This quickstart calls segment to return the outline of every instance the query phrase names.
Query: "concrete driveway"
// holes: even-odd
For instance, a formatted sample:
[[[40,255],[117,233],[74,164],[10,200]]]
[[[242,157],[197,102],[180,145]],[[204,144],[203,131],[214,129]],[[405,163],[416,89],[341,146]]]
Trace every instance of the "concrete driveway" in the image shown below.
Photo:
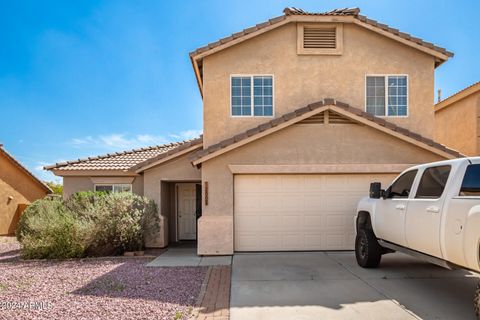
[[[476,284],[479,280],[478,276],[461,270],[451,271],[429,264],[399,253],[384,255],[379,269],[363,269],[358,267],[353,252],[314,252],[310,253],[283,253],[237,254],[233,257],[230,311],[231,320],[246,319],[302,319],[469,319],[475,319],[472,304],[473,295]]]

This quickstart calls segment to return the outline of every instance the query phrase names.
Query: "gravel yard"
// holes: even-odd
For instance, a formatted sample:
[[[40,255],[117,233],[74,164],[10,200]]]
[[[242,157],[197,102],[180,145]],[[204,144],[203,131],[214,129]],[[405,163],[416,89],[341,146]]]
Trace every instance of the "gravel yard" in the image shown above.
[[[188,318],[199,293],[207,268],[203,267],[182,267],[168,268],[148,267],[144,266],[150,259],[107,258],[58,261],[24,261],[19,258],[20,249],[19,244],[14,241],[0,241],[0,319],[119,319],[184,319]]]

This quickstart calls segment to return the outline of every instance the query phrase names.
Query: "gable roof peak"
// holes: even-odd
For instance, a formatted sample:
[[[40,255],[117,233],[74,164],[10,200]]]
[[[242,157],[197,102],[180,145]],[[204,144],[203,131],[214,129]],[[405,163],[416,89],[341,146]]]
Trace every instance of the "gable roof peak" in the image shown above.
[[[190,158],[192,164],[197,166],[203,162],[238,147],[299,122],[310,117],[328,110],[346,117],[354,121],[359,122],[408,142],[415,144],[420,147],[429,150],[446,158],[454,158],[466,156],[455,150],[451,149],[429,138],[425,137],[406,128],[401,127],[383,118],[378,117],[345,103],[332,98],[326,98],[295,110],[233,136],[195,152]]]
[[[305,11],[302,9],[294,7],[288,7],[283,10],[283,13],[288,16],[289,15],[322,15],[326,16],[331,15],[337,15],[354,16],[358,16],[360,12],[360,8],[356,7],[350,8],[338,8],[330,11],[322,12],[309,12]]]

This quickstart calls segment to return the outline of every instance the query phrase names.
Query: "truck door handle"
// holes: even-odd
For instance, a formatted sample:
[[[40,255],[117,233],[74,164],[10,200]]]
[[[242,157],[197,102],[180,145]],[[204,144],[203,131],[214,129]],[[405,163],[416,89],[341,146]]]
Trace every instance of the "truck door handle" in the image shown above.
[[[403,211],[403,209],[404,211],[406,207],[405,206],[405,205],[398,204],[397,206],[396,204],[396,209],[399,210]]]
[[[426,211],[432,213],[437,213],[439,212],[439,208],[435,206],[429,206],[431,207],[427,207]]]

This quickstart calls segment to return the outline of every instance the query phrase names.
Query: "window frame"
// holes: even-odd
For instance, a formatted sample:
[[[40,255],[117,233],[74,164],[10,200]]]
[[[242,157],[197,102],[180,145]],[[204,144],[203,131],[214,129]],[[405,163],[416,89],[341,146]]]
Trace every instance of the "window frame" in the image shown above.
[[[229,94],[230,116],[232,118],[251,118],[255,117],[264,118],[275,118],[275,78],[273,74],[230,74],[229,83],[230,96]],[[250,95],[251,93],[250,105],[251,115],[233,115],[232,94],[232,79],[235,77],[250,77],[251,81],[251,86]],[[254,77],[272,77],[272,115],[254,115]]]
[[[436,201],[442,198],[443,197],[448,185],[452,175],[453,167],[453,166],[449,164],[444,164],[446,165],[437,165],[425,167],[421,173],[418,178],[418,182],[416,185],[415,193],[412,199],[415,200],[432,201]],[[448,176],[441,194],[437,197],[418,197],[418,194],[421,183],[424,176],[428,169],[436,168],[440,167],[449,167],[449,171]]]
[[[114,186],[128,186],[130,187],[130,191],[124,191],[127,192],[133,193],[133,185],[130,183],[100,183],[98,184],[94,184],[94,191],[96,192],[100,192],[98,191],[97,190],[97,186],[112,186],[112,193],[116,193],[114,191]]]
[[[468,172],[469,167],[474,166],[480,166],[480,163],[470,163],[466,166],[465,171],[463,174],[463,178],[458,192],[455,198],[470,199],[476,199],[480,198],[480,195],[464,195],[460,194],[462,193],[463,186],[467,172]]]
[[[418,178],[419,170],[418,168],[413,168],[411,169],[406,171],[399,175],[391,184],[387,189],[391,193],[392,188],[395,183],[401,178],[407,174],[411,172],[414,172],[415,174],[413,178],[412,183],[410,187],[409,195],[406,197],[387,197],[386,200],[401,200],[410,199],[412,195],[412,191],[414,190],[415,183]]]
[[[385,91],[385,115],[381,116],[372,114],[376,117],[383,118],[405,118],[409,117],[410,95],[409,78],[408,74],[365,74],[364,83],[364,111],[367,112],[367,77],[384,77]],[[388,77],[406,77],[407,96],[406,115],[388,115]]]

